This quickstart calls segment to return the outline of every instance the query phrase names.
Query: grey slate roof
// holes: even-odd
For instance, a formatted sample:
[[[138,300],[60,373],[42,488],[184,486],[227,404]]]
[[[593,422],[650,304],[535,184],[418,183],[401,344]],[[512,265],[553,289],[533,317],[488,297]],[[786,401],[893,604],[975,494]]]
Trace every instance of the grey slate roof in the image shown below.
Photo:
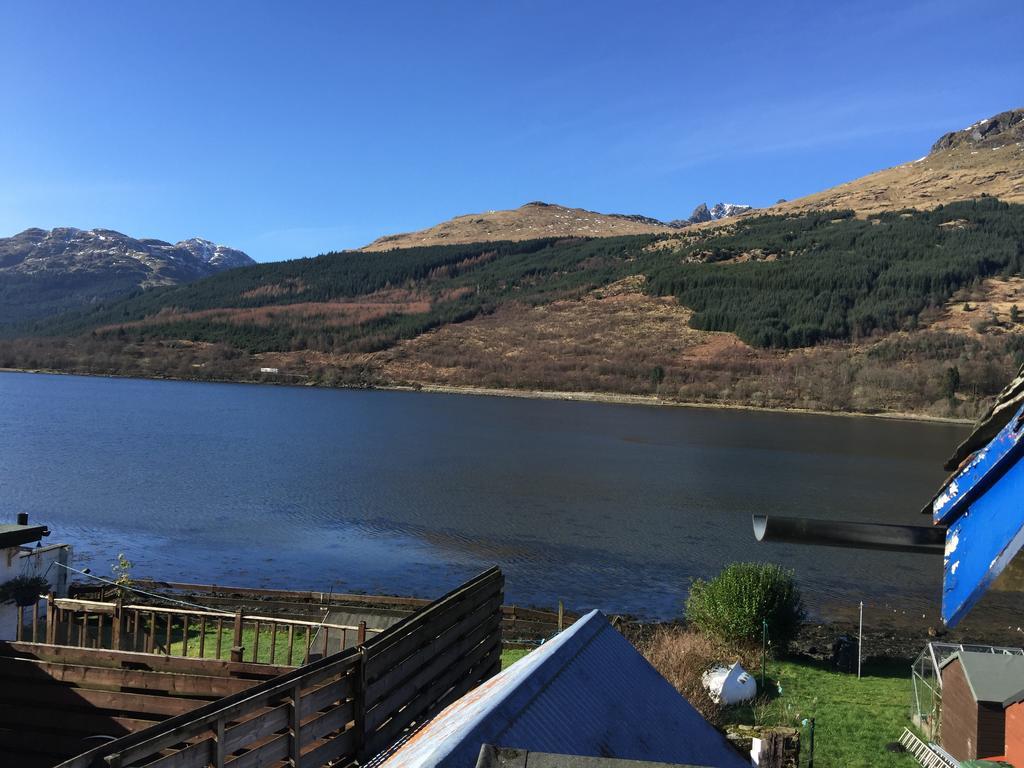
[[[993,702],[1002,704],[1024,688],[1024,657],[1016,655],[959,651],[942,662],[941,668],[945,669],[954,659],[959,659],[975,700],[981,702]]]

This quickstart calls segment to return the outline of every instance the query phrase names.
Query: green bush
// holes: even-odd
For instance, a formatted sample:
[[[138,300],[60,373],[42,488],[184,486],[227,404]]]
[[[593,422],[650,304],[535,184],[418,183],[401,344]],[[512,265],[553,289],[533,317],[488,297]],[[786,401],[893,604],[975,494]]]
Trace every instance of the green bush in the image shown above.
[[[803,602],[792,571],[770,563],[734,563],[725,568],[718,576],[709,581],[694,580],[686,605],[686,618],[690,624],[727,643],[760,643],[763,623],[767,621],[768,635],[773,653],[782,653],[796,635],[805,616]]]

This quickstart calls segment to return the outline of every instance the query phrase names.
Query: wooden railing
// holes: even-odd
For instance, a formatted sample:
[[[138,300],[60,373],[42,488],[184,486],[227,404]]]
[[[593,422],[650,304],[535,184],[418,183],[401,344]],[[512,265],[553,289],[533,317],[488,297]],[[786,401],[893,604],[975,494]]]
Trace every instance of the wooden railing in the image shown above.
[[[503,578],[498,568],[493,568],[355,648],[344,650],[250,688],[97,748],[61,764],[60,768],[127,768],[132,765],[153,768],[248,768],[255,766],[314,768],[327,764],[346,765],[369,758],[394,744],[404,733],[497,672],[500,667],[500,630]]]
[[[49,613],[46,608],[47,596],[40,596],[38,600],[29,606],[17,605],[16,618],[15,641],[42,642]],[[40,611],[40,604],[44,606]]]
[[[365,623],[347,625],[247,614],[185,608],[93,601],[45,596],[45,642],[50,644],[220,659],[292,666],[307,663],[311,656],[322,656],[361,644],[382,630],[367,627]],[[39,604],[31,607],[31,624],[27,624],[19,610],[19,632],[17,640],[39,642],[42,638]]]
[[[303,605],[322,608],[364,606],[379,609],[394,609],[411,613],[430,604],[429,600],[414,597],[314,591],[287,590],[135,579],[133,585],[150,591],[167,592],[172,597],[195,600],[225,609],[241,601],[266,603],[284,607]],[[543,610],[515,605],[502,605],[502,637],[506,643],[530,643],[549,638],[573,623],[578,615],[565,613],[560,602],[557,610]],[[73,584],[75,596],[109,601],[117,589],[110,586]]]

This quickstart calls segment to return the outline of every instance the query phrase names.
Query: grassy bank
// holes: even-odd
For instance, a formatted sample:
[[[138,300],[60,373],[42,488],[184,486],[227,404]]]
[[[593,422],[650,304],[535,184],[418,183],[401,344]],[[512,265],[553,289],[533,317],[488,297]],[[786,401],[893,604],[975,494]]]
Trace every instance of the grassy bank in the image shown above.
[[[904,753],[892,753],[885,750],[886,744],[897,740],[904,727],[909,725],[910,687],[908,662],[896,660],[867,663],[862,677],[832,672],[825,663],[800,659],[769,662],[767,688],[775,687],[771,697],[753,706],[737,707],[726,711],[726,721],[732,723],[799,726],[805,718],[815,718],[814,765],[818,768],[897,768],[917,765],[916,760]],[[801,765],[806,766],[809,755],[809,729],[803,727]]]

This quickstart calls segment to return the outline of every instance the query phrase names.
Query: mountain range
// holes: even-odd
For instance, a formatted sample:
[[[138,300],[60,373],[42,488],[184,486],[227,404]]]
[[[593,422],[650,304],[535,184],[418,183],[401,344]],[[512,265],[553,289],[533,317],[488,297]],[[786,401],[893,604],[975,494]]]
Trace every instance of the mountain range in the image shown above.
[[[116,231],[105,229],[84,230],[66,227],[47,230],[33,228],[0,240],[0,323],[31,320],[110,299],[140,289],[191,282],[225,270],[255,264],[244,252],[195,237],[173,244],[153,239],[136,239]]]
[[[156,270],[165,282],[124,298],[90,298],[90,309],[23,324],[0,341],[0,367],[230,380],[270,380],[323,385],[439,387],[562,392],[701,403],[974,417],[1024,359],[1024,110],[1011,110],[939,137],[924,157],[805,197],[752,211],[740,206],[699,206],[689,219],[666,222],[640,215],[603,214],[536,201],[512,210],[462,216],[418,232],[383,237],[360,250],[329,253],[310,259],[245,266],[186,283],[187,276]]]

